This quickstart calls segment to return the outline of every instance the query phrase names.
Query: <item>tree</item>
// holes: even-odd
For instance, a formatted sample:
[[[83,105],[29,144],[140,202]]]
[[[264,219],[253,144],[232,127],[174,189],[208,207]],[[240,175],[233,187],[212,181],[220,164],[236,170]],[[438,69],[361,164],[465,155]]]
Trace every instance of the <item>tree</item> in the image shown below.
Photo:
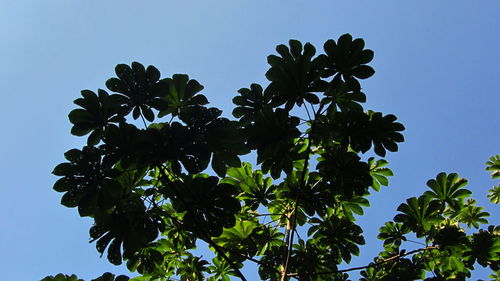
[[[159,71],[153,66],[145,67],[139,63],[121,64],[115,68],[117,77],[107,80],[106,87],[112,92],[84,90],[74,103],[80,107],[70,112],[71,134],[87,137],[87,146],[65,152],[66,162],[56,166],[53,173],[61,178],[53,185],[56,191],[64,193],[61,204],[78,210],[80,216],[93,218],[90,236],[100,254],[106,253],[109,261],[117,265],[126,260],[127,268],[142,275],[131,280],[170,280],[176,276],[183,280],[229,280],[231,275],[247,281],[240,269],[248,262],[256,263],[262,280],[348,280],[350,271],[361,270],[362,280],[464,280],[477,265],[492,268],[494,278],[498,278],[500,242],[500,226],[479,229],[488,215],[471,197],[471,192],[464,188],[468,181],[455,174],[441,173],[427,183],[429,190],[420,196],[410,198],[400,205],[393,220],[381,227],[379,236],[385,248],[370,264],[362,267],[341,269],[339,265],[360,254],[359,246],[364,244],[363,229],[356,224],[356,216],[363,216],[363,207],[369,206],[369,194],[387,185],[392,173],[383,157],[389,152],[395,152],[403,140],[403,127],[394,115],[364,110],[361,104],[367,99],[358,81],[371,77],[375,71],[368,65],[374,53],[365,47],[364,41],[345,34],[336,41],[328,39],[323,47],[324,53],[317,56],[315,47],[292,40],[276,48],[278,55],[268,56],[267,87],[256,84],[240,89],[232,101],[236,106],[232,112],[237,121],[222,117],[220,109],[207,107],[208,99],[201,93],[203,86],[182,73],[161,80]],[[198,243],[206,243],[213,254],[211,261],[199,256],[195,250]],[[488,164],[494,178],[499,177],[499,155]],[[130,278],[106,273],[95,280],[124,281]],[[238,157],[251,152],[256,156],[257,169]],[[77,276],[60,274],[43,280],[78,280]],[[416,249],[406,243],[410,234],[424,245]],[[491,201],[498,204],[498,186],[490,192]]]

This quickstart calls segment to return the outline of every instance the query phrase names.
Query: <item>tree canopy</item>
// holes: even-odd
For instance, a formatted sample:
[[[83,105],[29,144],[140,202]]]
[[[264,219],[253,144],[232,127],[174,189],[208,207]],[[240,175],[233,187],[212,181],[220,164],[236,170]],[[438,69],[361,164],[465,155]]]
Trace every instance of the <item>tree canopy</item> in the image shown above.
[[[53,173],[61,178],[54,184],[55,191],[63,193],[61,205],[78,209],[79,216],[92,218],[95,222],[88,232],[98,251],[116,266],[125,262],[129,270],[141,274],[129,280],[228,280],[232,277],[247,280],[241,270],[247,263],[256,263],[261,280],[349,280],[349,272],[360,271],[363,281],[390,280],[465,280],[476,266],[490,267],[493,279],[499,279],[500,226],[486,225],[489,214],[471,197],[472,192],[466,188],[467,180],[454,173],[441,173],[427,182],[428,192],[409,198],[398,207],[393,220],[381,225],[378,238],[383,241],[383,250],[371,263],[361,267],[342,267],[360,253],[359,245],[364,245],[363,228],[356,223],[356,217],[364,215],[364,208],[370,206],[369,195],[388,185],[392,173],[383,157],[389,152],[396,152],[403,139],[404,127],[394,115],[365,109],[362,104],[367,100],[359,81],[371,77],[375,72],[369,64],[373,58],[374,52],[365,48],[365,42],[346,34],[335,40],[326,41],[319,55],[313,45],[292,40],[286,45],[277,45],[276,54],[268,56],[267,87],[256,84],[240,89],[234,99],[233,120],[223,117],[220,109],[211,107],[200,83],[183,73],[164,79],[157,68],[136,63],[116,65],[116,76],[106,81],[107,90],[83,90],[74,103],[79,107],[68,113],[73,135],[87,137],[86,146],[65,152],[67,161],[56,166]],[[486,162],[494,180],[500,177],[500,154]],[[127,281],[129,277],[106,273],[94,281]],[[59,281],[80,280],[74,275],[59,274],[42,279]],[[205,243],[214,255],[207,259],[196,250],[200,243]],[[499,203],[499,185],[491,189],[488,197],[494,205]],[[242,162],[239,157],[249,153],[256,156],[255,163]],[[421,244],[417,249],[410,239],[416,239]]]

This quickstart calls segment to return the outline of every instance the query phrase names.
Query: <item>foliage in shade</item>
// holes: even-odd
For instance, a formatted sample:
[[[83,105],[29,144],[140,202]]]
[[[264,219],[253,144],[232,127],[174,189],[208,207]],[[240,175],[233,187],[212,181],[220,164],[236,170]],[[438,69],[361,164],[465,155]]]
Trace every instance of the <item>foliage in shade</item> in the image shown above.
[[[52,172],[59,177],[53,188],[62,194],[61,205],[77,209],[80,216],[93,218],[94,224],[88,233],[98,252],[116,266],[126,261],[127,269],[141,275],[133,278],[106,273],[93,281],[214,280],[246,279],[241,270],[249,262],[257,263],[259,276],[264,280],[349,280],[350,271],[361,270],[361,280],[465,280],[476,266],[489,267],[497,279],[499,269],[500,231],[498,226],[485,227],[489,214],[471,198],[472,192],[465,188],[467,181],[454,173],[441,173],[427,182],[428,190],[418,197],[411,197],[399,206],[395,217],[380,228],[378,238],[383,241],[383,250],[369,265],[343,269],[353,257],[361,254],[360,246],[365,244],[363,228],[355,222],[370,205],[370,191],[379,192],[393,174],[383,157],[389,152],[396,152],[403,141],[404,127],[394,115],[363,109],[367,97],[359,83],[376,73],[369,64],[373,58],[373,51],[366,49],[364,41],[345,33],[337,40],[327,40],[320,55],[312,44],[290,40],[288,45],[277,45],[277,53],[266,58],[271,68],[265,73],[269,83],[266,87],[256,84],[240,89],[233,99],[235,120],[223,117],[221,109],[209,107],[201,83],[184,74],[175,74],[169,78],[162,78],[159,69],[134,62],[130,65],[120,64],[115,68],[116,76],[107,80],[106,87],[112,92],[83,90],[75,102],[78,107],[69,113],[73,136],[88,136],[85,147],[72,149],[65,153],[66,162],[57,165]],[[486,164],[494,179],[500,178],[500,154]],[[76,276],[60,275],[45,277],[42,281],[80,281]],[[499,203],[499,185],[491,189],[488,196],[493,203]],[[203,242],[214,255],[199,257],[197,248]],[[256,165],[240,161],[240,157],[251,152],[256,156]],[[409,238],[415,236],[424,247],[415,249]]]

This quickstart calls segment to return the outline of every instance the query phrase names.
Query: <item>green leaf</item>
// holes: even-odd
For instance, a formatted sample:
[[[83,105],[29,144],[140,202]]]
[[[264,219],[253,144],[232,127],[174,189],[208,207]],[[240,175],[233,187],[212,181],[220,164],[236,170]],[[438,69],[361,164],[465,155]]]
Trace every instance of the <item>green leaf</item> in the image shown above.
[[[314,240],[330,248],[330,249],[336,256],[341,257],[343,261],[349,263],[352,255],[359,255],[359,249],[358,245],[364,245],[365,241],[362,235],[362,229],[357,225],[346,219],[340,219],[334,216],[331,216],[322,221],[320,224],[315,227],[312,233]]]
[[[241,209],[239,201],[235,198],[237,190],[235,187],[227,183],[218,183],[217,177],[197,177],[192,176],[185,178],[183,182],[178,181],[174,182],[175,188],[171,197],[173,206],[177,212],[187,212],[184,216],[183,221],[186,227],[191,231],[200,235],[207,234],[211,237],[217,237],[221,235],[224,227],[229,228],[233,227],[236,223],[235,214]]]
[[[124,120],[122,106],[117,97],[114,95],[109,96],[104,90],[99,89],[99,96],[89,90],[84,90],[81,92],[83,98],[78,98],[73,102],[83,108],[73,110],[69,113],[68,117],[73,126],[71,130],[72,135],[83,136],[92,132],[88,139],[88,145],[96,145],[102,138],[103,132],[110,124],[120,122]]]
[[[237,261],[243,261],[242,257],[235,253],[240,253],[249,256],[255,256],[258,251],[258,246],[259,242],[256,235],[252,235],[254,231],[259,225],[257,222],[244,220],[239,220],[233,227],[229,228],[225,228],[222,234],[218,237],[214,238],[214,241],[219,245],[227,249],[231,249],[233,252],[228,254],[232,257],[231,258]]]
[[[343,111],[347,111],[351,110],[361,112],[364,110],[360,104],[366,102],[366,96],[361,90],[358,82],[353,79],[348,79],[345,83],[339,79],[334,79],[330,84],[330,85],[325,92],[325,95],[329,98],[324,101],[331,101],[331,104],[326,111],[330,114],[339,110]]]
[[[242,191],[238,196],[239,199],[245,201],[245,204],[253,210],[256,210],[260,204],[267,206],[270,201],[274,199],[272,181],[272,179],[268,177],[264,178],[262,171],[258,170],[252,170],[251,163],[242,163],[241,168],[232,167],[227,170],[228,177],[224,178],[221,182],[231,184],[238,187]]]
[[[334,40],[328,40],[324,45],[324,50],[326,54],[323,59],[326,65],[326,70],[323,75],[323,77],[330,77],[336,75],[336,77],[342,76],[346,80],[355,77],[361,79],[365,79],[370,77],[374,74],[374,70],[369,66],[365,65],[373,59],[373,51],[364,48],[365,45],[362,39],[353,39],[351,35],[347,34],[343,34],[336,43]]]
[[[343,216],[354,222],[355,221],[354,214],[361,216],[364,215],[364,211],[362,207],[369,207],[370,205],[369,201],[365,198],[361,196],[356,196],[358,197],[354,197],[346,199],[340,201],[339,206]]]
[[[370,175],[372,176],[373,180],[372,187],[375,191],[379,191],[381,185],[386,186],[388,186],[389,182],[387,177],[389,176],[393,176],[393,175],[392,171],[388,168],[384,167],[389,163],[386,160],[382,159],[375,161],[374,157],[370,157],[368,160],[368,164],[370,168]]]
[[[413,197],[406,200],[406,203],[401,204],[397,209],[400,213],[394,217],[394,221],[402,224],[416,233],[417,237],[422,237],[430,231],[433,226],[443,220],[441,214],[443,206],[438,200],[432,200],[427,196],[422,196],[418,198]]]
[[[491,202],[495,204],[499,204],[500,202],[500,185],[497,185],[490,189],[488,194],[487,196],[490,200]]]
[[[409,233],[410,229],[402,224],[398,223],[390,222],[386,222],[384,226],[379,229],[380,234],[377,237],[377,238],[384,241],[384,248],[391,250],[393,249],[397,249],[401,246],[402,242],[407,240],[405,234]]]
[[[380,156],[385,156],[387,150],[394,152],[399,148],[396,143],[404,141],[404,138],[400,132],[404,130],[404,126],[396,122],[396,117],[391,114],[384,116],[379,112],[375,112],[369,111],[365,113],[358,111],[344,111],[337,112],[327,119],[322,121],[322,125],[329,134],[324,135],[324,142],[329,143],[332,139],[337,141],[344,147],[348,147],[357,152],[367,152],[373,144],[375,153]]]
[[[437,179],[432,179],[427,182],[427,186],[433,191],[426,191],[423,195],[440,200],[442,203],[446,203],[454,206],[458,200],[462,200],[472,195],[472,192],[468,190],[463,188],[463,187],[467,185],[467,180],[463,178],[459,178],[458,174],[452,173],[448,175],[445,173],[439,173],[436,178]]]
[[[259,113],[265,108],[270,108],[271,96],[269,91],[263,91],[262,87],[258,84],[251,84],[250,88],[243,88],[238,91],[240,95],[233,98],[233,103],[238,106],[233,110],[233,116],[240,119],[240,123],[245,125],[249,123],[255,119]]]
[[[325,182],[329,185],[334,194],[341,194],[347,198],[351,198],[354,196],[361,196],[367,193],[368,189],[373,183],[368,164],[360,160],[360,157],[356,154],[352,152],[347,152],[338,147],[328,148],[322,155],[318,162],[317,167],[319,173],[323,178]]]
[[[486,162],[487,167],[486,169],[487,171],[491,171],[491,175],[492,179],[495,179],[500,178],[500,154],[495,156],[490,157],[490,161]]]
[[[198,106],[208,104],[208,101],[204,95],[198,94],[204,87],[195,80],[190,80],[188,75],[180,74],[174,74],[172,78],[167,78],[160,81],[160,86],[161,90],[158,94],[161,98],[166,103],[166,107],[159,112],[158,117],[164,116],[168,114],[175,116],[179,115],[182,111],[191,106]]]
[[[309,102],[316,103],[320,102],[318,98],[313,98],[313,92],[325,91],[326,83],[320,79],[322,67],[321,61],[312,58],[315,54],[315,49],[309,42],[303,46],[298,40],[289,40],[290,49],[284,45],[279,45],[276,49],[280,56],[272,55],[268,56],[268,63],[272,66],[266,73],[266,78],[271,82],[266,91],[271,95],[271,102],[273,106],[279,106],[286,103],[286,109],[289,110],[296,104],[300,107],[306,98]]]
[[[398,118],[391,114],[383,116],[382,117],[382,113],[369,111],[368,113],[370,120],[368,125],[370,129],[367,132],[373,143],[375,153],[380,156],[385,156],[385,150],[388,150],[395,153],[398,149],[397,142],[403,142],[404,138],[400,132],[405,129],[403,125],[394,121]]]
[[[458,226],[454,225],[446,225],[436,231],[438,232],[432,236],[434,240],[433,244],[437,245],[442,248],[447,248],[447,250],[453,253],[458,254],[458,252],[462,252],[468,246],[469,242],[463,229]]]
[[[244,132],[237,122],[218,117],[222,112],[214,108],[207,108],[200,106],[192,106],[182,111],[179,118],[188,125],[189,134],[187,137],[193,139],[184,141],[194,145],[186,152],[192,152],[193,156],[199,160],[202,165],[198,168],[190,170],[188,172],[200,172],[205,169],[212,152],[212,167],[217,174],[222,177],[224,176],[228,167],[239,167],[241,163],[238,155],[248,154],[249,150],[245,144]],[[181,160],[185,166],[186,162]],[[185,146],[182,142],[180,145]]]
[[[500,238],[497,232],[491,227],[487,230],[480,230],[472,235],[471,250],[468,252],[466,254],[471,256],[477,263],[483,267],[485,267],[492,263],[492,261],[498,261],[500,257]],[[498,229],[498,225],[497,227],[494,229]]]
[[[465,223],[469,227],[479,228],[479,224],[487,224],[489,220],[485,219],[485,218],[491,215],[487,212],[481,211],[485,208],[481,207],[478,207],[471,205],[468,206],[462,209],[458,217],[459,221]]]
[[[61,202],[64,206],[71,207],[79,207],[81,216],[92,216],[94,207],[89,209],[89,205],[97,205],[96,201],[100,191],[114,185],[114,181],[108,176],[106,176],[106,168],[101,165],[101,155],[99,150],[93,147],[86,146],[82,151],[75,149],[68,151],[65,155],[70,162],[61,163],[54,168],[53,174],[63,177],[54,184],[54,189],[59,192],[65,192],[62,198]]]
[[[164,102],[159,98],[164,91],[158,81],[160,77],[160,72],[153,66],[148,66],[147,71],[143,65],[137,62],[132,62],[131,66],[124,64],[116,65],[115,72],[118,78],[112,78],[107,80],[106,83],[107,88],[112,91],[118,93],[117,95],[124,106],[123,110],[124,116],[133,111],[133,118],[138,119],[143,113],[146,119],[151,122],[155,118],[152,114],[151,108],[158,110],[162,110],[165,106]]]
[[[301,134],[297,127],[300,121],[297,117],[290,116],[286,110],[277,108],[275,112],[269,109],[260,112],[254,124],[246,128],[246,132],[248,139],[247,143],[250,149],[256,149],[258,154],[257,159],[258,164],[262,164],[261,168],[264,173],[271,171],[271,176],[276,179],[280,177],[282,171],[289,173],[293,168],[293,161],[300,158],[298,151],[303,146],[297,145],[295,141]]]

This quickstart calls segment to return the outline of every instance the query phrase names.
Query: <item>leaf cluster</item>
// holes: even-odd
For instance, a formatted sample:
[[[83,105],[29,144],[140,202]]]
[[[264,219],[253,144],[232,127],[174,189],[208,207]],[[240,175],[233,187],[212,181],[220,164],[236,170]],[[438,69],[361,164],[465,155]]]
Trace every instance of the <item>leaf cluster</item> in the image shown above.
[[[388,177],[393,175],[386,160],[377,158],[398,150],[403,138],[404,127],[394,115],[364,109],[362,104],[367,100],[359,81],[370,78],[375,72],[369,64],[373,58],[373,51],[366,49],[364,41],[346,34],[335,40],[327,40],[320,55],[312,44],[290,40],[288,45],[277,45],[276,54],[268,56],[267,87],[256,84],[240,89],[233,99],[235,120],[223,117],[220,109],[208,106],[208,99],[202,94],[203,86],[183,73],[164,79],[155,67],[134,62],[130,65],[120,64],[115,68],[116,76],[106,82],[107,90],[84,90],[75,102],[78,107],[69,113],[72,135],[87,136],[86,146],[65,152],[66,162],[57,165],[52,173],[60,177],[54,185],[55,191],[63,193],[61,203],[66,207],[77,208],[80,216],[94,219],[89,234],[99,253],[106,254],[109,261],[117,265],[125,261],[128,269],[142,275],[130,280],[230,280],[230,276],[246,280],[240,269],[249,261],[257,264],[260,277],[264,280],[348,280],[350,270],[338,269],[360,253],[360,246],[365,244],[363,230],[355,221],[370,205],[369,194],[389,185]],[[493,268],[498,267],[498,228],[490,228],[467,236],[465,229],[487,223],[487,214],[470,198],[471,192],[464,187],[467,181],[454,174],[442,173],[428,183],[430,190],[419,197],[410,198],[398,208],[398,214],[381,228],[379,238],[384,240],[384,251],[362,272],[363,280],[414,280],[425,278],[428,271],[438,276],[467,276],[475,263]],[[411,259],[402,247],[408,243],[411,232],[427,246],[414,252]],[[214,254],[208,259],[197,254],[200,243],[204,243]],[[96,280],[125,281],[129,278],[108,273]],[[254,164],[242,162],[239,157],[251,152],[257,157]],[[493,159],[490,168],[496,177],[497,159]],[[71,280],[59,275],[46,280]]]

